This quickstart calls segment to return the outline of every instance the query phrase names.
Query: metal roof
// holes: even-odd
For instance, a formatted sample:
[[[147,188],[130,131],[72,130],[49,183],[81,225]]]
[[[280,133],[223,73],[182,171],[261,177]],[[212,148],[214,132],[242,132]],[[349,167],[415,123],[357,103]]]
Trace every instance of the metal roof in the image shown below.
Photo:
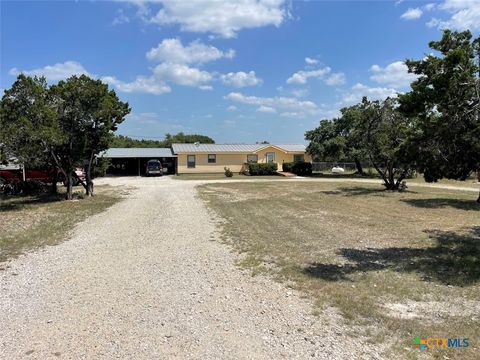
[[[111,158],[147,158],[170,157],[177,157],[172,152],[170,148],[111,148],[99,154],[100,157]]]
[[[172,149],[174,154],[183,153],[217,153],[228,152],[249,153],[253,153],[259,150],[270,146],[274,146],[282,149],[288,152],[305,152],[306,148],[305,145],[299,144],[289,145],[281,144],[283,145],[271,144],[180,144],[174,143],[176,144],[172,144]]]

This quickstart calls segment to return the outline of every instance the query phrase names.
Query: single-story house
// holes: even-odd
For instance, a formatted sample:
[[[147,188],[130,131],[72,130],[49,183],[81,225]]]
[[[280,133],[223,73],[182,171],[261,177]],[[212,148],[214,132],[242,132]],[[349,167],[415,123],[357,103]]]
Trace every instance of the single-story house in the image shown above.
[[[194,144],[172,144],[172,151],[177,157],[177,173],[217,173],[224,172],[224,167],[227,167],[234,172],[240,172],[246,169],[246,163],[255,162],[261,163],[274,162],[278,164],[278,170],[281,171],[283,162],[304,161],[311,161],[310,156],[306,152],[305,146],[300,144],[294,145],[260,144],[204,144],[196,143]]]
[[[171,148],[111,148],[101,153],[98,157],[109,158],[112,163],[106,173],[118,175],[145,175],[147,160],[156,159],[161,161],[164,168],[168,169],[168,174],[203,173],[223,173],[226,166],[234,172],[241,172],[247,168],[246,164],[254,162],[262,163],[273,162],[278,163],[278,170],[281,171],[283,162],[305,161],[310,162],[311,158],[306,152],[306,145],[250,144],[203,144],[199,143],[189,144],[182,144],[174,143]]]

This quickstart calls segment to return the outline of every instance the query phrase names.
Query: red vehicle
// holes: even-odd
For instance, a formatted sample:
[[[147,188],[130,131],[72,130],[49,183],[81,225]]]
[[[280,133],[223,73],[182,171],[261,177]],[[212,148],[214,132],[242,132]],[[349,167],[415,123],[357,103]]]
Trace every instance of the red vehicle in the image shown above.
[[[53,169],[47,170],[29,169],[25,169],[25,181],[36,181],[44,183],[51,183],[55,176]],[[0,183],[9,183],[21,181],[23,180],[23,171],[20,169],[0,169]],[[76,176],[74,180],[74,186],[79,185],[81,180],[84,182],[86,178],[84,172],[82,168],[76,168],[75,172]],[[57,175],[57,182],[65,182],[65,176],[59,171]]]

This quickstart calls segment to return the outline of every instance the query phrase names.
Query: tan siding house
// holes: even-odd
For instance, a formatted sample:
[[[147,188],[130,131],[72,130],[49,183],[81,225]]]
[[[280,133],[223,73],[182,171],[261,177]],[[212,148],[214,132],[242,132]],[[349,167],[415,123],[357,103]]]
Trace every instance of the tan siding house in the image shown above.
[[[258,162],[260,163],[273,162],[277,163],[279,171],[281,171],[283,162],[304,161],[311,162],[310,156],[306,154],[304,145],[285,145],[263,144],[200,144],[172,144],[172,151],[177,157],[177,171],[179,174],[192,173],[219,173],[224,172],[224,168],[228,167],[234,172],[240,172],[246,169],[245,164],[249,162]]]

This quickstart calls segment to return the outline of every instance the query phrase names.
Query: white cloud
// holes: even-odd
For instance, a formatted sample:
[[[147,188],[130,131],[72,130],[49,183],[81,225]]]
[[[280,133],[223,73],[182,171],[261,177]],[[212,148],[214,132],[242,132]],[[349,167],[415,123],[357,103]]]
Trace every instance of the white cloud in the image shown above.
[[[243,29],[256,28],[271,25],[278,27],[289,16],[284,0],[265,0],[221,1],[203,0],[187,1],[169,0],[155,1],[147,0],[143,1],[137,0],[126,0],[139,5],[139,15],[149,23],[161,25],[179,25],[182,31],[205,33],[212,33],[221,37],[228,38],[236,37],[237,32]],[[146,5],[152,2],[161,3],[162,7],[154,16],[150,16],[150,10]]]
[[[236,92],[232,92],[225,96],[226,99],[237,102],[245,104],[252,105],[260,107],[262,106],[269,107],[276,109],[282,109],[290,111],[296,111],[308,113],[313,114],[316,112],[317,108],[316,104],[311,101],[302,101],[296,98],[284,97],[266,97],[248,96],[241,93]]]
[[[291,94],[296,97],[299,98],[299,97],[303,97],[309,94],[307,89],[293,89],[292,91],[291,89]]]
[[[314,65],[318,64],[318,60],[308,57],[306,57],[305,60],[306,63],[310,65]]]
[[[204,85],[209,82],[213,79],[213,75],[211,73],[192,67],[182,64],[167,63],[163,63],[158,65],[153,69],[153,73],[156,78],[165,82],[171,82],[180,85],[188,86],[197,87]]]
[[[130,21],[130,18],[124,13],[123,9],[118,9],[115,16],[114,20],[112,21],[112,25],[118,25],[131,22]]]
[[[444,2],[437,6],[437,9],[447,12],[450,16],[450,18],[446,20],[436,18],[432,18],[426,25],[430,27],[436,27],[441,29],[448,28],[459,30],[464,30],[468,29],[472,31],[480,30],[480,1],[476,0],[445,0]]]
[[[156,94],[171,93],[171,88],[167,83],[172,83],[185,86],[196,87],[202,90],[212,90],[213,88],[208,83],[213,80],[213,74],[184,64],[162,63],[153,68],[151,76],[138,76],[133,82],[124,82],[112,76],[103,77],[102,80],[117,88],[119,90],[125,92],[136,92]]]
[[[436,5],[435,3],[429,3],[427,4],[423,7],[424,12],[425,11],[433,11],[431,10],[435,9]]]
[[[422,16],[423,12],[420,8],[409,8],[406,12],[401,15],[401,19],[408,20],[412,20],[420,18]]]
[[[306,115],[302,112],[282,112],[280,115],[280,116],[290,118],[304,118],[305,116]]]
[[[397,61],[390,64],[383,68],[378,65],[373,65],[370,69],[371,74],[370,79],[380,84],[385,84],[390,87],[397,88],[402,88],[408,86],[416,79],[416,75],[408,72],[408,68],[403,61]]]
[[[227,110],[230,111],[237,111],[238,109],[236,106],[232,105],[231,105],[227,107]]]
[[[238,88],[250,86],[256,86],[262,84],[263,80],[256,76],[255,71],[251,71],[247,73],[242,71],[238,72],[232,72],[225,74],[220,77],[222,81],[225,85],[233,86]]]
[[[224,52],[211,45],[207,45],[198,40],[192,42],[186,46],[184,46],[179,39],[172,38],[168,39],[165,39],[156,47],[149,50],[146,55],[147,59],[153,61],[186,64],[196,63],[197,64],[204,63],[224,58],[232,59],[235,55],[235,51],[231,49]]]
[[[331,68],[329,67],[325,67],[315,70],[302,70],[295,73],[289,78],[285,81],[289,84],[306,84],[308,79],[311,78],[317,78],[321,79],[327,74],[331,72]]]
[[[345,84],[346,81],[345,74],[341,72],[337,73],[335,73],[328,77],[325,81],[326,84],[330,86],[334,86],[341,85]]]
[[[351,89],[344,95],[340,104],[338,105],[345,106],[352,105],[357,103],[361,101],[365,95],[369,100],[383,100],[389,97],[397,97],[398,93],[395,89],[390,88],[376,87],[370,87],[361,83],[356,83],[358,84],[353,85]]]
[[[276,109],[275,108],[263,105],[256,109],[257,112],[270,113],[276,113]]]
[[[101,78],[101,80],[113,86],[119,90],[124,92],[131,93],[137,92],[144,93],[156,94],[157,95],[171,92],[171,88],[162,81],[159,80],[152,76],[148,77],[139,76],[132,82],[124,82],[119,80],[112,76],[108,76]]]
[[[84,74],[90,76],[91,76],[85,68],[79,63],[75,61],[67,61],[63,63],[57,63],[53,65],[48,65],[44,67],[30,70],[19,70],[15,68],[10,69],[9,74],[15,76],[16,76],[22,73],[29,76],[44,76],[47,80],[52,81],[57,81],[62,80],[74,75],[80,75]]]

